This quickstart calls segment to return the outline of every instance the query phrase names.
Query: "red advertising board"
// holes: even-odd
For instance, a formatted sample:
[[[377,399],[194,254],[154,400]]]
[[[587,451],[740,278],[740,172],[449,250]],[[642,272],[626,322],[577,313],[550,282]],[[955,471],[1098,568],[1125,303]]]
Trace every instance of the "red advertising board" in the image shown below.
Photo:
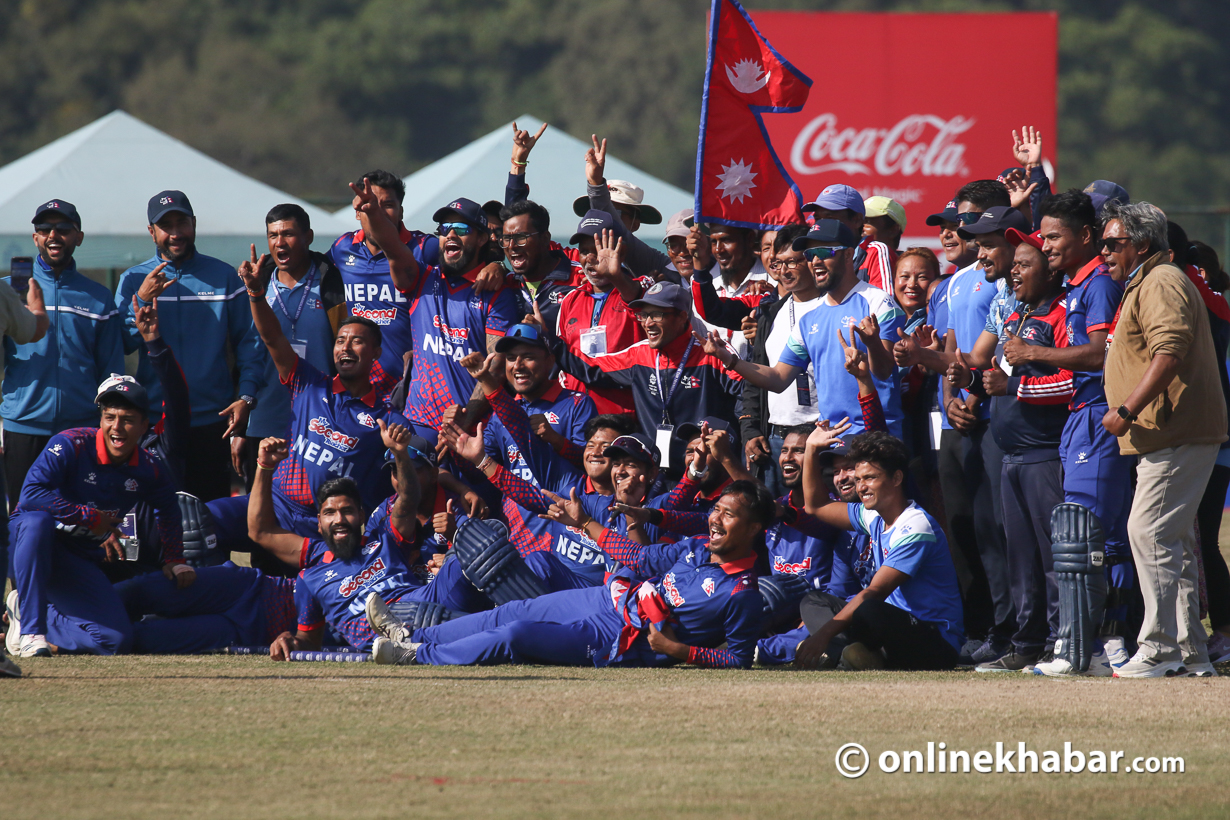
[[[1057,13],[926,14],[793,12],[755,12],[751,19],[775,50],[814,81],[805,107],[798,113],[763,115],[764,125],[780,160],[807,200],[811,202],[826,185],[839,182],[854,186],[865,197],[887,195],[905,206],[908,223],[904,236],[933,238],[934,231],[923,224],[927,215],[940,211],[963,183],[976,178],[994,178],[1013,164],[1011,131],[1029,125],[1042,130],[1044,160],[1053,170],[1056,160]]]

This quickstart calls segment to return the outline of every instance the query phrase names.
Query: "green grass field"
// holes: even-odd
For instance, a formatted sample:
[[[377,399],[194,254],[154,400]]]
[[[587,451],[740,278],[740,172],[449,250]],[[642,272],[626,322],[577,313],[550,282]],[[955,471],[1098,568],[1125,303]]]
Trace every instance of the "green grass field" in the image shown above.
[[[201,657],[64,658],[24,660],[25,679],[0,681],[0,814],[38,818],[595,817],[629,813],[665,817],[1108,817],[1224,817],[1230,814],[1230,678],[1143,681],[1038,679],[1015,675],[753,671],[559,669],[547,667],[459,668],[391,668],[365,664],[275,664],[265,658]],[[883,774],[876,765],[859,780],[836,775],[834,753],[844,742],[860,742],[870,751],[925,749],[928,739],[972,751],[1025,742],[1032,749],[1124,750],[1128,756],[1183,756],[1184,774]]]

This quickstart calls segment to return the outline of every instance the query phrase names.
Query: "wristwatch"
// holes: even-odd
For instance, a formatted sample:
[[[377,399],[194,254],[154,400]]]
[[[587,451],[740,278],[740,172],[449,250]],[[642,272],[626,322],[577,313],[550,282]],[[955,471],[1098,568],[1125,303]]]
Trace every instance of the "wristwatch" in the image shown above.
[[[1138,415],[1130,413],[1126,408],[1125,405],[1120,405],[1117,409],[1117,413],[1119,417],[1129,422],[1133,422],[1138,419]]]
[[[255,407],[256,403],[256,398],[250,395],[240,395],[239,399],[245,402],[250,412]]]

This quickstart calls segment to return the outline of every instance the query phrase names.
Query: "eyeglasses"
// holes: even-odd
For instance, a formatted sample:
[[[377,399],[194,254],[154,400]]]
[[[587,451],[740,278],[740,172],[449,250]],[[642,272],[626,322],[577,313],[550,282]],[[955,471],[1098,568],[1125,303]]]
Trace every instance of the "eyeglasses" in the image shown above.
[[[34,225],[34,231],[40,235],[50,235],[53,231],[58,233],[63,236],[67,236],[76,230],[76,226],[72,222],[62,221],[64,222],[46,223],[38,223]]]
[[[637,319],[643,323],[652,322],[660,322],[664,321],[671,314],[661,311],[643,311],[637,314]]]
[[[809,260],[822,261],[834,258],[843,248],[825,247],[808,248],[804,252],[805,257]]]
[[[460,222],[451,222],[449,223],[442,223],[438,225],[437,234],[442,237],[446,236],[448,233],[453,232],[459,237],[464,237],[477,230],[474,226]]]
[[[1130,241],[1130,237],[1125,236],[1121,237],[1105,237],[1098,240],[1099,247],[1104,249],[1110,253],[1118,252],[1121,243]]]
[[[769,269],[775,271],[780,271],[784,270],[791,271],[798,271],[803,269],[807,265],[806,259],[794,259],[786,261],[775,260],[770,263]]]
[[[504,234],[500,236],[499,242],[502,247],[523,247],[527,244],[529,237],[537,235],[540,232],[530,232],[532,233]]]

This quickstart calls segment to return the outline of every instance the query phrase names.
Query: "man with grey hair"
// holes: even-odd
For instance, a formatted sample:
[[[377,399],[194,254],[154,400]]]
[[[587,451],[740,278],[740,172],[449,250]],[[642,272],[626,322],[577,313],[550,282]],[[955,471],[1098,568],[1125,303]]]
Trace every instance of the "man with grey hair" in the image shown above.
[[[1166,215],[1149,203],[1108,203],[1103,215],[1101,253],[1115,280],[1127,283],[1103,370],[1109,409],[1102,425],[1119,439],[1121,453],[1138,457],[1138,480],[1127,529],[1144,600],[1144,618],[1135,657],[1114,672],[1114,677],[1214,676],[1200,619],[1194,525],[1197,508],[1227,429],[1227,409],[1221,390],[1209,321],[1201,296],[1186,274],[1169,261]]]

